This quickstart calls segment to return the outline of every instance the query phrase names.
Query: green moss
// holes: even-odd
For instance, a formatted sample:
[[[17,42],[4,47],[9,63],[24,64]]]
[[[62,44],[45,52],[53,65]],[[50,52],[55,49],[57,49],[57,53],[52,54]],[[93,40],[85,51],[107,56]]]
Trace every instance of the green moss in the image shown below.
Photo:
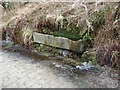
[[[42,52],[46,50],[46,47],[44,46],[39,46],[41,45],[37,43],[33,43],[35,53],[36,52],[41,52],[42,50]]]
[[[49,30],[51,29],[42,27],[41,30],[42,33],[49,33],[51,31]]]
[[[104,41],[103,39],[101,40],[100,41],[101,44],[105,42]]]
[[[56,40],[54,39],[53,38],[52,43],[53,45],[51,46],[56,46]]]
[[[64,43],[63,41],[61,44],[61,48],[64,44]]]
[[[33,18],[32,17],[28,17],[27,16],[26,21],[31,21]]]
[[[97,64],[96,55],[96,54],[97,53],[93,52],[86,51],[81,57],[81,61],[86,62],[87,62],[91,61],[93,65],[94,64]]]
[[[41,53],[45,56],[49,56],[52,55],[48,52],[43,52]]]
[[[81,39],[82,38],[81,35],[73,33],[62,31],[56,31],[52,33],[54,34],[53,35],[57,37],[64,37],[72,40],[76,40],[74,41]]]
[[[47,40],[44,40],[44,44],[47,44]]]
[[[9,43],[7,43],[6,46],[10,48],[14,46],[15,45],[11,42]]]
[[[40,44],[34,43],[33,44],[34,48],[36,48],[40,46]]]

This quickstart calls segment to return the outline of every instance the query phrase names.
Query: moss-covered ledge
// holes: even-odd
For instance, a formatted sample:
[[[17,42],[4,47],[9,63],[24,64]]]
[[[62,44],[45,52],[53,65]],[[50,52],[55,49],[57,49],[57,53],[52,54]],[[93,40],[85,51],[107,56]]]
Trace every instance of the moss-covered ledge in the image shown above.
[[[39,43],[40,43],[51,46],[61,48],[70,50],[75,51],[81,53],[83,53],[85,51],[86,47],[86,42],[82,40],[81,39],[77,41],[73,41],[67,38],[61,37],[54,37],[53,35],[43,34],[35,32],[34,31],[33,36],[34,42]]]

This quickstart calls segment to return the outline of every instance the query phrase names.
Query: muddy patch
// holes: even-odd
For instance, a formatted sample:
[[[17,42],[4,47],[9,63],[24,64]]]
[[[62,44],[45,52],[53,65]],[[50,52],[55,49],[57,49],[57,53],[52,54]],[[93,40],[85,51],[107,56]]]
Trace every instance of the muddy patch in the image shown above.
[[[63,58],[59,57],[51,56],[45,56],[41,54],[42,52],[41,53],[33,52],[32,50],[28,49],[27,50],[24,46],[16,45],[12,47],[8,47],[4,45],[3,45],[2,49],[5,50],[13,52],[16,52],[23,56],[29,57],[30,58],[36,61],[45,61],[49,63],[49,66],[55,70],[57,70],[61,72],[66,72],[69,76],[74,77],[74,76],[81,77],[85,77],[87,75],[91,75],[95,76],[99,75],[105,71],[98,65],[97,65],[93,67],[88,68],[84,69],[86,68],[83,69],[77,68],[77,66],[71,64]],[[118,80],[117,75],[118,77],[118,72],[115,70],[112,71],[114,72],[110,71],[108,76],[112,78],[113,76],[114,80],[116,77]],[[83,64],[79,64],[79,66],[81,65]]]
[[[101,87],[105,88],[110,86],[111,87],[117,87],[118,85],[118,71],[115,75],[114,73],[116,72],[112,69],[107,67],[103,67],[97,66],[97,65],[86,70],[87,69],[82,69],[82,70],[78,68],[76,68],[76,66],[65,63],[63,63],[63,58],[54,57],[44,56],[39,53],[31,52],[33,51],[29,50],[22,46],[18,46],[16,45],[12,47],[8,47],[4,46],[1,48],[4,50],[6,50],[10,52],[14,52],[18,53],[23,56],[31,58],[33,61],[30,62],[34,64],[42,62],[44,65],[45,63],[44,67],[45,66],[47,65],[51,70],[52,68],[52,72],[53,70],[57,75],[69,78],[71,80],[77,84],[81,87],[83,83],[83,87],[89,87],[87,88],[93,87],[97,87],[95,88]],[[37,66],[38,68],[40,67],[38,66]],[[112,84],[110,83],[111,81],[112,83]],[[16,60],[15,61],[16,63]]]

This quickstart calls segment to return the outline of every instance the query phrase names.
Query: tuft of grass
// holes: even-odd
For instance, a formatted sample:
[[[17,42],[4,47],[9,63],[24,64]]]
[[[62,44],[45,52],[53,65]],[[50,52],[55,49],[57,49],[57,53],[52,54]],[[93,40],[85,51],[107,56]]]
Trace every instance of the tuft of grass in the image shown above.
[[[27,16],[26,21],[32,21],[32,17],[28,17]]]

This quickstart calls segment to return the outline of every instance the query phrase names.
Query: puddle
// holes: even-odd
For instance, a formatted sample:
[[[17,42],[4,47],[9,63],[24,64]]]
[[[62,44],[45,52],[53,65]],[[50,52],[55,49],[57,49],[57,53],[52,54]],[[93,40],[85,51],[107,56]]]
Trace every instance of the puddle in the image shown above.
[[[87,71],[86,70],[82,70],[78,69],[75,67],[68,65],[63,64],[59,62],[60,63],[53,61],[55,62],[50,62],[50,67],[55,70],[57,70],[62,73],[66,74],[71,77],[75,78],[76,77],[83,78],[87,75]]]

